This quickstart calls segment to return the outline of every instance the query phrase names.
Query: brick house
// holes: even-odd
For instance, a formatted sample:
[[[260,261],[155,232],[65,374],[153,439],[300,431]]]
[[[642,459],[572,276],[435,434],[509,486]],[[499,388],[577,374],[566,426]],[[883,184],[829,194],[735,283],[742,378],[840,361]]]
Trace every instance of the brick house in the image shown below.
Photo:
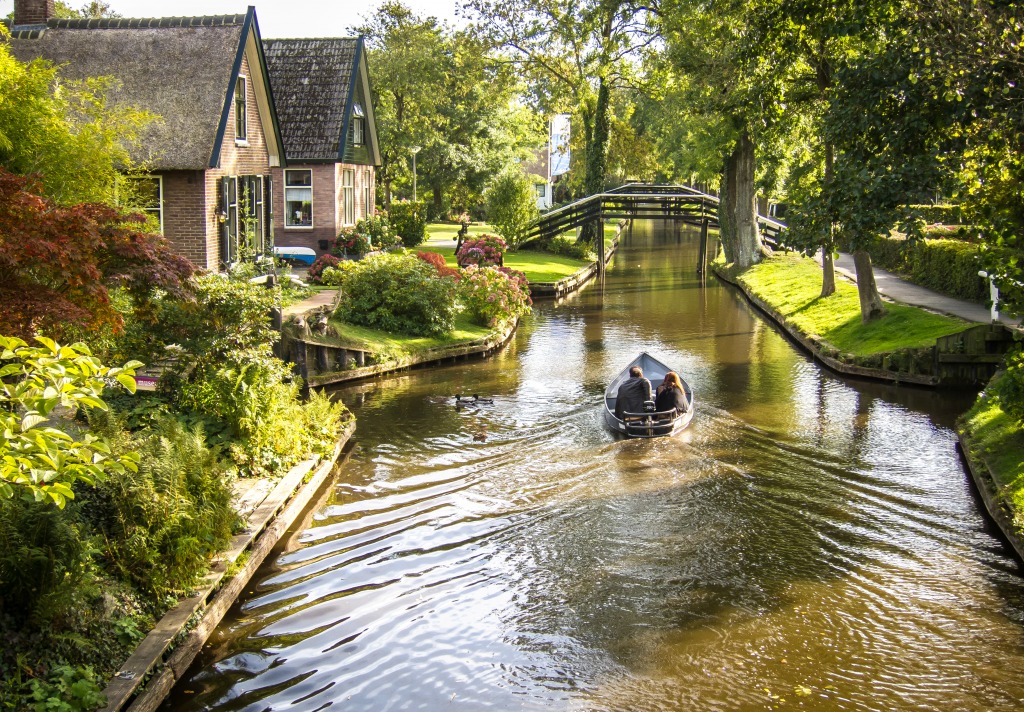
[[[348,38],[263,40],[274,99],[280,121],[287,167],[273,168],[274,183],[281,188],[273,195],[276,245],[309,247],[321,254],[330,248],[340,229],[374,213],[375,167],[381,163],[363,38]]]
[[[60,66],[61,77],[74,80],[100,76],[114,77],[118,85],[109,93],[113,103],[145,110],[159,117],[145,129],[132,158],[149,172],[140,181],[149,201],[148,210],[158,218],[162,232],[178,252],[200,267],[215,270],[247,256],[262,253],[273,241],[274,169],[279,172],[284,160],[284,150],[267,72],[267,64],[253,6],[243,15],[141,19],[116,18],[81,20],[54,19],[54,0],[15,0],[15,17],[9,41],[12,54],[22,62],[42,58]]]

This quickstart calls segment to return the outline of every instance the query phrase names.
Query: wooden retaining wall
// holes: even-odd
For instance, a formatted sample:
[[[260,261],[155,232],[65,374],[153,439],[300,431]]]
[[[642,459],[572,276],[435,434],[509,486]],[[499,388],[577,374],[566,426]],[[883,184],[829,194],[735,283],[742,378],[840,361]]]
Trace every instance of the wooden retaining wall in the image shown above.
[[[308,460],[292,468],[246,519],[246,529],[232,539],[228,550],[219,556],[197,592],[181,601],[164,616],[117,673],[104,691],[108,703],[102,712],[149,712],[159,707],[177,682],[182,678],[200,650],[273,547],[307,507],[332,473],[344,447],[355,432],[355,420],[345,426],[330,456],[319,460]]]

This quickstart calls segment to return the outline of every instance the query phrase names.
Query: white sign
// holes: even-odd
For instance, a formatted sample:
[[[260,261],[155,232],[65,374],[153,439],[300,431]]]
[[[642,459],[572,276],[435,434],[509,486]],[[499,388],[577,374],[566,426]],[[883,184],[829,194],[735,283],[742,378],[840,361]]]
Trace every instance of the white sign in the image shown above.
[[[550,176],[554,177],[568,172],[570,165],[570,114],[557,114],[552,119],[550,125],[550,154],[549,158]]]

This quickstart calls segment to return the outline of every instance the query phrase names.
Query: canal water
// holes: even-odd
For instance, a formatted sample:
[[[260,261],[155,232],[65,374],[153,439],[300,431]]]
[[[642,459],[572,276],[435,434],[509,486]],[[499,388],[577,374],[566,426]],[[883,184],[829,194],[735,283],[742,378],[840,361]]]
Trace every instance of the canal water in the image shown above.
[[[696,278],[697,235],[639,223],[617,253],[605,279],[561,304],[539,304],[507,348],[492,359],[406,373],[338,391],[359,418],[354,449],[319,503],[267,561],[167,705],[168,709],[269,710],[925,710],[1019,710],[1024,708],[1024,585],[1018,565],[984,519],[955,449],[954,418],[971,402],[971,394],[952,395],[843,380],[821,370],[770,326],[730,287]],[[697,393],[697,414],[689,430],[676,439],[619,440],[603,427],[599,408],[605,384],[642,349],[675,367]],[[492,402],[458,409],[452,397],[475,392]]]

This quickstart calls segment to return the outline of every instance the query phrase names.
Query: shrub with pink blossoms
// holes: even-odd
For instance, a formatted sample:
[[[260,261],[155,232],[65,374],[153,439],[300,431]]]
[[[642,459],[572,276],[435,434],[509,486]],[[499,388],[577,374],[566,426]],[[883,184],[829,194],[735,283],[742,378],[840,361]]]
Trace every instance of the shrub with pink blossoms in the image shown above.
[[[521,272],[490,266],[479,267],[474,264],[465,269],[463,278],[459,283],[458,290],[459,300],[473,321],[482,325],[494,327],[530,312],[532,303],[528,289],[528,282]]]
[[[457,262],[462,268],[472,265],[490,265],[501,266],[503,262],[503,256],[507,248],[505,241],[496,235],[488,234],[483,234],[475,238],[469,239],[463,242],[462,246],[456,256]]]

